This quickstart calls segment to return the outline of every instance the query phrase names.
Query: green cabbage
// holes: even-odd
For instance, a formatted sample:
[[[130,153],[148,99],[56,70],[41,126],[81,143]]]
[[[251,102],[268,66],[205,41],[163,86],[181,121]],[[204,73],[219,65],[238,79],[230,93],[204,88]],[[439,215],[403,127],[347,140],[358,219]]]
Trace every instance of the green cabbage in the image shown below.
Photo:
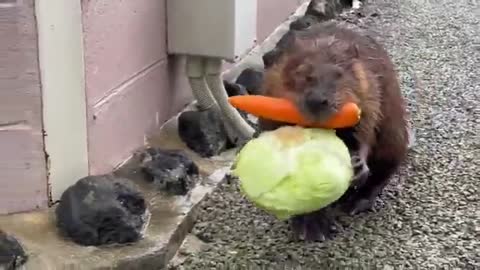
[[[310,129],[289,126],[262,133],[259,137],[251,140],[241,149],[236,158],[233,170],[233,175],[239,178],[241,191],[252,202],[258,207],[274,215],[279,219],[284,220],[296,215],[312,212],[320,209],[339,199],[347,190],[353,175],[353,169],[351,164],[349,151],[344,143],[336,135],[334,130],[320,129]]]

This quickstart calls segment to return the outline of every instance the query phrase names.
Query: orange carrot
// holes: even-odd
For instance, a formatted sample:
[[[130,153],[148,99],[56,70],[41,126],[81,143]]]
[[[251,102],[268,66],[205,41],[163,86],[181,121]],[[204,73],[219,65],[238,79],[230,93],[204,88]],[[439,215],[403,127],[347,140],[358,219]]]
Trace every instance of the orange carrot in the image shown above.
[[[352,127],[359,122],[361,111],[357,104],[350,102],[344,104],[336,114],[330,119],[321,123],[313,123],[306,120],[298,110],[295,105],[288,100],[284,99],[257,95],[244,95],[242,96],[234,96],[229,98],[229,101],[232,106],[238,109],[259,117],[276,121],[308,127],[324,128],[331,129]]]

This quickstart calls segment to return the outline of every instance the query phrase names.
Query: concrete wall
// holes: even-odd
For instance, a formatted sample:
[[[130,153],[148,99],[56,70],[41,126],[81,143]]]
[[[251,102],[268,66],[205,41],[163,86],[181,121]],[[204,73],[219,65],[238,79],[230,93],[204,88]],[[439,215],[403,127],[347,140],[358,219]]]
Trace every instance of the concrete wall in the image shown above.
[[[190,101],[189,87],[185,80],[183,73],[184,63],[180,60],[166,57],[165,0],[108,1],[100,0],[83,0],[86,71],[86,80],[88,108],[89,151],[90,169],[93,174],[106,172],[130,156],[133,150],[144,144],[145,137]],[[258,35],[260,42],[302,2],[302,0],[259,0]]]
[[[0,8],[0,157],[0,214],[30,210],[47,206],[47,183],[45,159],[42,130],[42,112],[40,78],[38,64],[37,41],[37,34],[35,24],[33,0],[23,0],[11,5],[3,4]]]

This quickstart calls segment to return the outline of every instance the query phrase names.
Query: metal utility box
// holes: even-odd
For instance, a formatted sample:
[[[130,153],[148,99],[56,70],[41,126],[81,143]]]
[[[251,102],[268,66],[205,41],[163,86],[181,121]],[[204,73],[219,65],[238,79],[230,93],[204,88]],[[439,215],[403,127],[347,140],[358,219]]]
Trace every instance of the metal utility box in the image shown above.
[[[223,58],[228,61],[234,61],[241,57],[251,49],[256,44],[257,8],[257,0],[167,0],[167,14],[168,52],[171,54],[186,54],[191,55]]]

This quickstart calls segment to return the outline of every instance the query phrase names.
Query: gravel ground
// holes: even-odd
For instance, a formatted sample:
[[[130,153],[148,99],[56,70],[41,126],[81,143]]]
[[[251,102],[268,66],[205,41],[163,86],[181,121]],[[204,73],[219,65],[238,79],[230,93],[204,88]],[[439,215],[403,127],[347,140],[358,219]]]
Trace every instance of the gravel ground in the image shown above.
[[[226,269],[228,265],[243,269],[255,269],[255,265],[269,266],[269,269],[284,269],[281,264],[288,260],[302,266],[294,269],[480,269],[480,145],[479,131],[480,117],[479,103],[480,99],[480,2],[463,0],[435,1],[403,0],[373,0],[362,10],[366,17],[354,20],[356,24],[377,32],[389,50],[398,66],[403,89],[408,99],[417,138],[416,144],[411,152],[408,163],[394,179],[378,203],[375,212],[352,217],[343,217],[340,221],[344,229],[334,240],[323,243],[293,243],[288,240],[288,226],[252,207],[239,193],[235,181],[227,182],[203,204],[201,219],[192,233],[208,243],[204,252],[188,255],[182,269]]]

